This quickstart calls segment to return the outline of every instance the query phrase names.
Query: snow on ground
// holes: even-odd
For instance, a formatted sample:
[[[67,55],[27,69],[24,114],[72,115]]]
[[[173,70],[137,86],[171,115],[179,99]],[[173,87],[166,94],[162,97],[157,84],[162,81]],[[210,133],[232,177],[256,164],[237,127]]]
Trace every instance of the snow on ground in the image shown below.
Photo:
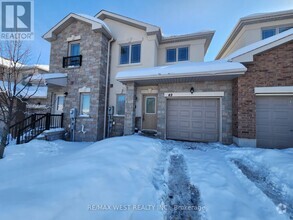
[[[33,141],[27,144],[12,146],[8,146],[4,159],[0,161],[0,210],[0,219],[24,219],[46,219],[118,219],[162,219],[163,212],[157,210],[149,211],[137,211],[140,207],[125,207],[129,205],[158,205],[157,192],[152,184],[153,178],[153,170],[157,163],[158,156],[160,152],[160,146],[159,142],[140,136],[113,138],[90,145],[86,143],[73,143],[62,141],[47,142],[43,141]],[[115,208],[121,209],[118,211],[112,210]]]
[[[33,141],[27,144],[7,147],[5,159],[0,160],[0,219],[30,219],[71,219],[172,219],[190,219],[233,220],[248,219],[252,220],[263,219],[288,219],[292,216],[293,192],[293,149],[281,150],[270,150],[227,146],[217,143],[209,144],[173,141],[164,141],[135,135],[126,137],[112,138],[95,143],[76,143],[61,141],[48,142],[44,141]]]

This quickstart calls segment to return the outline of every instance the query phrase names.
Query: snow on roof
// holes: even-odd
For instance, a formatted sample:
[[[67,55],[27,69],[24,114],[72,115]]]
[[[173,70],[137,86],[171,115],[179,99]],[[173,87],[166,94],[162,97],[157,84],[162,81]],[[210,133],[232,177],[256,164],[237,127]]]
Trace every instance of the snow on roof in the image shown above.
[[[63,78],[67,77],[67,74],[65,73],[47,73],[43,74],[36,74],[32,76],[31,80],[41,80],[41,79],[45,80],[52,79]]]
[[[35,64],[37,65],[33,65],[39,69],[43,70],[48,72],[49,70],[49,65],[39,64]]]
[[[21,84],[17,84],[16,89],[16,94],[14,94],[20,96],[18,97],[27,98],[47,98],[48,91],[48,87],[46,86],[26,86]],[[6,81],[0,81],[0,88],[1,92],[7,92],[8,90],[8,85],[9,83]],[[10,84],[11,92],[13,93],[12,90],[14,86],[14,82]]]
[[[107,30],[111,35],[111,31],[110,29],[105,22],[100,19],[99,19],[95,17],[84,14],[81,14],[77,13],[76,15],[80,16],[95,22],[100,23],[106,30],[107,28]]]
[[[263,47],[272,43],[280,40],[290,36],[293,38],[293,28],[290,29],[281,33],[265,39],[254,43],[239,49],[232,53],[224,59],[227,60],[231,60],[235,58],[250,52],[259,48]]]
[[[230,62],[223,60],[215,60],[217,61],[203,62],[184,62],[172,65],[154,67],[150,68],[143,68],[132,70],[122,71],[117,74],[116,79],[122,81],[131,79],[150,78],[158,78],[179,77],[202,76],[210,76],[222,73],[228,73],[243,72],[247,70],[241,63],[235,62]]]
[[[9,67],[15,66],[13,64],[13,61],[3,57],[0,57],[0,66]],[[21,63],[17,62],[16,65],[16,67],[24,67],[25,65]]]
[[[293,13],[293,12],[292,8],[291,10],[280,11],[274,12],[259,13],[255,13],[241,18],[242,20],[247,19],[261,18],[271,16],[275,16],[280,15]]]

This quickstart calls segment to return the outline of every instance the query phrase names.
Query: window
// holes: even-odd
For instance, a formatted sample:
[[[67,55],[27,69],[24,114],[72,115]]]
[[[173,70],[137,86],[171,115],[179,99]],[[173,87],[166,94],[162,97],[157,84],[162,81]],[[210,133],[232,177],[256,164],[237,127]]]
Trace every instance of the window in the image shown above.
[[[83,115],[89,115],[90,109],[90,94],[88,93],[81,93],[80,96],[80,114]]]
[[[178,48],[178,61],[184,61],[188,60],[188,47],[184,47],[182,48]]]
[[[265,29],[267,30],[262,30],[262,39],[266,39],[267,38],[275,35],[276,33],[276,29]]]
[[[293,28],[293,26],[291,27],[280,27],[279,29],[279,33],[281,33],[290,29]]]
[[[116,106],[117,112],[116,110],[117,115],[125,115],[125,95],[123,94],[119,94],[121,95],[117,95],[117,101]]]
[[[122,45],[120,51],[120,64],[138,63],[140,63],[141,55],[141,44],[134,44],[130,45]]]
[[[69,56],[76,56],[80,55],[80,43],[78,42],[73,43],[73,42],[69,44],[70,48],[69,46]]]
[[[187,47],[182,47],[180,48],[175,48],[167,49],[166,54],[166,61],[169,62],[183,61],[187,61],[189,58],[189,48]]]
[[[289,30],[291,28],[293,28],[293,27],[289,26],[290,27],[286,26],[284,27],[277,27],[265,29],[262,30],[262,39],[266,39],[267,38],[283,32]]]
[[[176,49],[167,49],[167,62],[176,62]]]
[[[156,112],[156,98],[154,97],[146,97],[145,106],[146,111],[144,112],[147,114],[155,114]]]

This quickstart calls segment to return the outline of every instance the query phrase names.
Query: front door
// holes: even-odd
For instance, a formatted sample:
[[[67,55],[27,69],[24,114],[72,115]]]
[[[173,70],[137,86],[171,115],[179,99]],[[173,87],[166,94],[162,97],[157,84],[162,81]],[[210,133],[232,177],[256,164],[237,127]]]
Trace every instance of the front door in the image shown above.
[[[157,96],[153,95],[144,95],[143,98],[143,106],[142,127],[143,130],[157,130]]]
[[[56,114],[60,114],[63,113],[63,112],[65,97],[63,94],[56,94],[54,113]]]

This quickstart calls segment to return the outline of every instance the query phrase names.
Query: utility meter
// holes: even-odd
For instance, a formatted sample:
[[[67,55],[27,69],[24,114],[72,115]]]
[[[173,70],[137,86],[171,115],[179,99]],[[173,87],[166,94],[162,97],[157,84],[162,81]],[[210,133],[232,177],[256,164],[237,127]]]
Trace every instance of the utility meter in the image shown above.
[[[71,119],[75,119],[77,116],[77,109],[76,108],[72,108],[71,110],[70,108],[70,117]]]
[[[108,109],[108,115],[114,115],[114,106],[109,106]]]

